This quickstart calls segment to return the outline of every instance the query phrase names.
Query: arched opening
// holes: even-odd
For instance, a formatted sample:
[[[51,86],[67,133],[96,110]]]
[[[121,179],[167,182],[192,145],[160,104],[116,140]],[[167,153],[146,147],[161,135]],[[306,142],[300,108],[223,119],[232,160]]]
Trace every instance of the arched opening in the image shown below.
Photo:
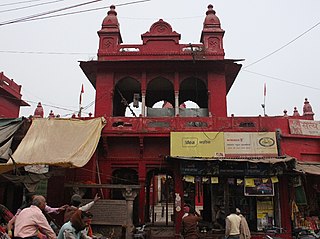
[[[191,77],[182,81],[180,85],[179,98],[180,107],[179,114],[181,116],[194,117],[198,116],[203,117],[208,116],[208,93],[206,84],[201,80],[197,78]],[[186,107],[182,107],[180,106],[185,106]],[[189,104],[186,103],[188,102]]]
[[[138,174],[136,170],[129,168],[120,168],[122,169],[117,169],[113,171],[112,176],[112,184],[133,185],[138,185]],[[139,220],[138,212],[139,204],[139,194],[135,199],[133,205],[133,222],[135,225],[138,224]],[[123,200],[125,199],[122,194],[122,189],[112,189],[111,192],[111,199],[118,200]]]
[[[135,113],[135,112],[133,104],[137,104],[140,100],[141,94],[141,89],[140,82],[134,78],[129,77],[125,78],[124,78],[117,82],[114,89],[113,106],[113,116],[126,116],[126,112],[127,108],[129,108],[129,112],[130,112],[132,116],[140,116]],[[133,109],[131,113],[130,109]]]
[[[146,96],[147,116],[150,117],[155,117],[174,116],[174,87],[171,81],[165,78],[161,77],[157,77],[149,82],[147,88]],[[160,106],[160,102],[162,102],[162,106]]]

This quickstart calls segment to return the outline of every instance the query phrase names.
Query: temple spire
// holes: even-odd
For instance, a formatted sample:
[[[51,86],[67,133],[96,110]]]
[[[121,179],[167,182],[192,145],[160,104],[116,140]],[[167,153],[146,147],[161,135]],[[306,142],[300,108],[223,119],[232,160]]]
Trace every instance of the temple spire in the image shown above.
[[[117,50],[117,45],[119,45],[122,43],[122,39],[120,31],[120,25],[118,21],[117,14],[115,10],[115,6],[111,5],[106,17],[104,19],[102,23],[102,27],[100,31],[98,31],[98,34],[100,38],[98,56],[100,57],[102,53],[116,52]]]
[[[210,4],[206,13],[206,16],[203,25],[203,29],[201,35],[200,42],[203,43],[207,51],[220,55],[224,56],[223,41],[224,31],[221,27],[220,21],[216,14],[215,10],[213,9],[213,5]]]

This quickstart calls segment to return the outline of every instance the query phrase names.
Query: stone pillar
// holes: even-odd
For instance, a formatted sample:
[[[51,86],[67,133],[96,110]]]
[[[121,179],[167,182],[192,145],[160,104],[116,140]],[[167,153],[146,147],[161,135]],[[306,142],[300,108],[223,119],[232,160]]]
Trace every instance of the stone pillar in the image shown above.
[[[142,117],[146,117],[145,102],[146,92],[144,91],[142,91],[142,98],[141,111]]]
[[[175,116],[179,115],[179,91],[175,91]]]
[[[124,196],[126,200],[127,210],[127,215],[126,234],[126,239],[132,239],[133,235],[133,231],[134,227],[132,217],[133,219],[133,202],[136,196],[137,196],[137,192],[133,190],[135,189],[129,188],[127,188],[122,191],[123,198]]]

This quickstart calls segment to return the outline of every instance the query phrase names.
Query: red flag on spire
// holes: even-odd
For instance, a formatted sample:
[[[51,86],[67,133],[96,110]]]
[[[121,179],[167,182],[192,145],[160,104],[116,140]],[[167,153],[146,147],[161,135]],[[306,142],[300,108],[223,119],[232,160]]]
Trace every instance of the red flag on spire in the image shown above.
[[[80,95],[79,103],[81,106],[82,102],[82,95],[84,92],[84,87],[82,83],[82,85]]]

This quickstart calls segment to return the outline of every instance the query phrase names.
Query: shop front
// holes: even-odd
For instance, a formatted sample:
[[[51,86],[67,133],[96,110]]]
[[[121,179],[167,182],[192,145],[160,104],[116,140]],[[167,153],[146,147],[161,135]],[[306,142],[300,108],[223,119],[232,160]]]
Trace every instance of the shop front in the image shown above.
[[[295,165],[295,159],[288,156],[278,156],[278,148],[275,133],[271,132],[256,133],[224,132],[200,132],[186,133],[180,132],[171,134],[171,155],[167,159],[173,161],[179,170],[182,183],[182,187],[183,202],[195,207],[202,215],[203,220],[199,225],[199,229],[203,238],[224,238],[225,218],[229,214],[232,207],[238,208],[247,220],[253,237],[261,238],[265,235],[265,231],[271,228],[279,228],[278,232],[284,238],[291,238],[291,223],[289,213],[289,190],[288,183],[291,179]]]
[[[280,233],[288,232],[292,229],[287,228],[288,221],[282,213],[289,203],[282,205],[281,200],[288,192],[288,188],[280,186],[286,183],[294,166],[295,159],[288,157],[266,158],[255,159],[249,158],[208,159],[202,160],[192,158],[184,158],[172,157],[171,160],[179,161],[183,184],[183,202],[192,205],[202,214],[203,220],[199,225],[199,229],[204,238],[224,238],[225,218],[230,212],[230,207],[237,207],[246,218],[253,236],[261,237],[268,228],[284,228],[278,232]]]
[[[291,216],[294,234],[298,234],[299,232],[312,234],[314,232],[319,232],[320,228],[320,163],[314,162],[298,162],[296,166],[296,171],[299,173],[292,178],[292,192],[290,196]]]

